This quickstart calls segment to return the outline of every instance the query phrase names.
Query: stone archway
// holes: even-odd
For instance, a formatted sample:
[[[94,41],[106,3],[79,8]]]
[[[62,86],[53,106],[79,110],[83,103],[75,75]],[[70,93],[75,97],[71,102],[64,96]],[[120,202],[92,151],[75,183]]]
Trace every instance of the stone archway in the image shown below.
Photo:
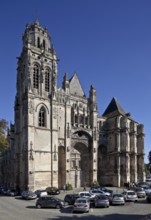
[[[58,186],[59,188],[63,188],[64,184],[66,184],[66,160],[65,147],[63,146],[59,146],[58,149]]]
[[[71,181],[73,186],[76,187],[80,187],[85,185],[89,186],[91,185],[92,175],[92,158],[91,141],[91,137],[86,133],[79,131],[72,135],[72,146],[70,158],[71,158],[70,169]]]

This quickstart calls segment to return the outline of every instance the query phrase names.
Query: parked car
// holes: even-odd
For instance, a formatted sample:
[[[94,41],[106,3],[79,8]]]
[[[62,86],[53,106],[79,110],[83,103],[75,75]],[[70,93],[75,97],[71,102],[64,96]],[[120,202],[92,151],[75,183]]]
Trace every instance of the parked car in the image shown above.
[[[138,200],[137,194],[132,190],[126,190],[128,191],[124,191],[122,194],[124,197],[125,201],[132,201],[137,202]]]
[[[11,189],[7,191],[7,195],[10,196],[15,196],[19,195],[19,191],[15,189]]]
[[[147,202],[149,202],[150,204],[151,200],[151,193],[149,193],[146,198]]]
[[[136,184],[138,188],[139,187],[143,187],[142,188],[151,186],[146,182],[140,182]]]
[[[49,196],[50,195],[56,195],[60,194],[60,190],[58,188],[54,187],[48,187],[45,189]]]
[[[109,200],[107,196],[103,194],[102,195],[96,196],[95,201],[95,207],[107,207],[108,209],[109,205]]]
[[[1,191],[1,194],[6,195],[7,195],[7,193],[9,189],[7,187],[3,187]]]
[[[40,190],[36,190],[35,193],[36,194],[38,198],[42,196],[47,196],[48,194],[46,190],[38,189]]]
[[[100,187],[100,190],[104,191],[106,194],[106,195],[111,196],[113,192],[113,190],[111,190],[105,187]]]
[[[135,190],[136,194],[137,194],[138,198],[145,198],[146,197],[146,193],[144,189],[145,188],[139,187],[138,186]]]
[[[80,197],[80,195],[78,194],[66,194],[64,198],[64,202],[70,204],[68,205],[73,205],[76,199]]]
[[[112,195],[110,199],[110,203],[113,205],[124,205],[125,204],[125,200],[123,195],[120,193],[116,193]]]
[[[92,194],[87,191],[81,191],[83,192],[79,192],[79,196],[83,198],[88,198],[90,201],[90,207],[94,207],[95,201],[95,199],[96,195]]]
[[[112,196],[113,190],[111,190],[103,186],[93,186],[92,185],[91,190],[98,189],[96,190],[100,190],[106,193],[106,195],[110,196],[111,194]]]
[[[37,197],[37,196],[34,192],[30,191],[23,191],[21,195],[23,199],[30,200],[38,198]]]
[[[83,192],[79,192],[79,196],[82,197],[86,198],[93,199],[95,198],[95,194],[91,194],[90,192],[86,191],[81,191]]]
[[[143,186],[144,191],[145,189],[146,196],[151,193],[151,190],[150,186]]]
[[[147,176],[146,178],[146,182],[151,182],[151,176]]]
[[[74,204],[73,207],[73,212],[89,212],[90,206],[90,202],[89,198],[79,198],[77,199],[76,199]]]
[[[100,195],[106,195],[105,192],[101,191],[103,190],[95,189],[93,189],[89,191],[90,194],[98,196],[97,195],[99,196]]]
[[[43,197],[38,198],[37,202],[36,200],[36,208],[40,209],[41,208],[55,208],[59,209],[63,207],[65,206],[63,205],[65,205],[63,200],[56,198],[52,196],[47,196]]]

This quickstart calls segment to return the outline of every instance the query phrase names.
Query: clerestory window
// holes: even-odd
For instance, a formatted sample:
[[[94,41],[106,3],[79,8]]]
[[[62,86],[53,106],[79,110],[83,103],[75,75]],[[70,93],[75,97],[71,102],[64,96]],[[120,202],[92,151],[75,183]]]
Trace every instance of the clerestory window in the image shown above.
[[[37,89],[39,88],[39,69],[38,65],[34,65],[33,72],[33,87]]]
[[[38,125],[41,127],[46,127],[46,111],[44,107],[43,106],[40,108],[39,115],[39,121]]]

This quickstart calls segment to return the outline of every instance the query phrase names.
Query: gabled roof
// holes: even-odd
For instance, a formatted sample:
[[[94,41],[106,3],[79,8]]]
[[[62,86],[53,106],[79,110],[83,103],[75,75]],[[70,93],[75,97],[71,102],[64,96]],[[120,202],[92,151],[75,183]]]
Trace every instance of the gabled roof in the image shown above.
[[[114,97],[113,98],[108,106],[102,116],[108,116],[110,114],[111,116],[112,113],[116,114],[120,114],[125,115],[126,113]]]
[[[78,77],[76,73],[75,72],[73,76],[69,81],[70,93],[73,95],[77,95],[83,97],[85,95],[80,82]]]

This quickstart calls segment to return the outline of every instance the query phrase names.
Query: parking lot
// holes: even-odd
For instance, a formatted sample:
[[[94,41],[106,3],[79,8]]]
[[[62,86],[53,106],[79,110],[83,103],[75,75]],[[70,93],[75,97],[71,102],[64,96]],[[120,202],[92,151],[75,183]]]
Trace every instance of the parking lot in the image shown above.
[[[141,199],[136,203],[132,202],[128,202],[123,206],[111,206],[108,208],[91,208],[89,213],[83,213],[85,214],[77,213],[72,213],[72,206],[66,206],[60,210],[56,209],[36,209],[35,205],[36,201],[37,200],[24,200],[19,197],[13,198],[15,197],[0,196],[0,219],[5,220],[10,220],[8,219],[15,220],[30,220],[34,219],[38,220],[45,219],[43,220],[58,219],[62,219],[66,220],[71,219],[91,219],[98,220],[96,219],[107,220],[140,220],[151,213],[151,204],[147,203],[145,199]],[[63,199],[67,192],[61,192],[61,193],[58,197],[62,199]]]

